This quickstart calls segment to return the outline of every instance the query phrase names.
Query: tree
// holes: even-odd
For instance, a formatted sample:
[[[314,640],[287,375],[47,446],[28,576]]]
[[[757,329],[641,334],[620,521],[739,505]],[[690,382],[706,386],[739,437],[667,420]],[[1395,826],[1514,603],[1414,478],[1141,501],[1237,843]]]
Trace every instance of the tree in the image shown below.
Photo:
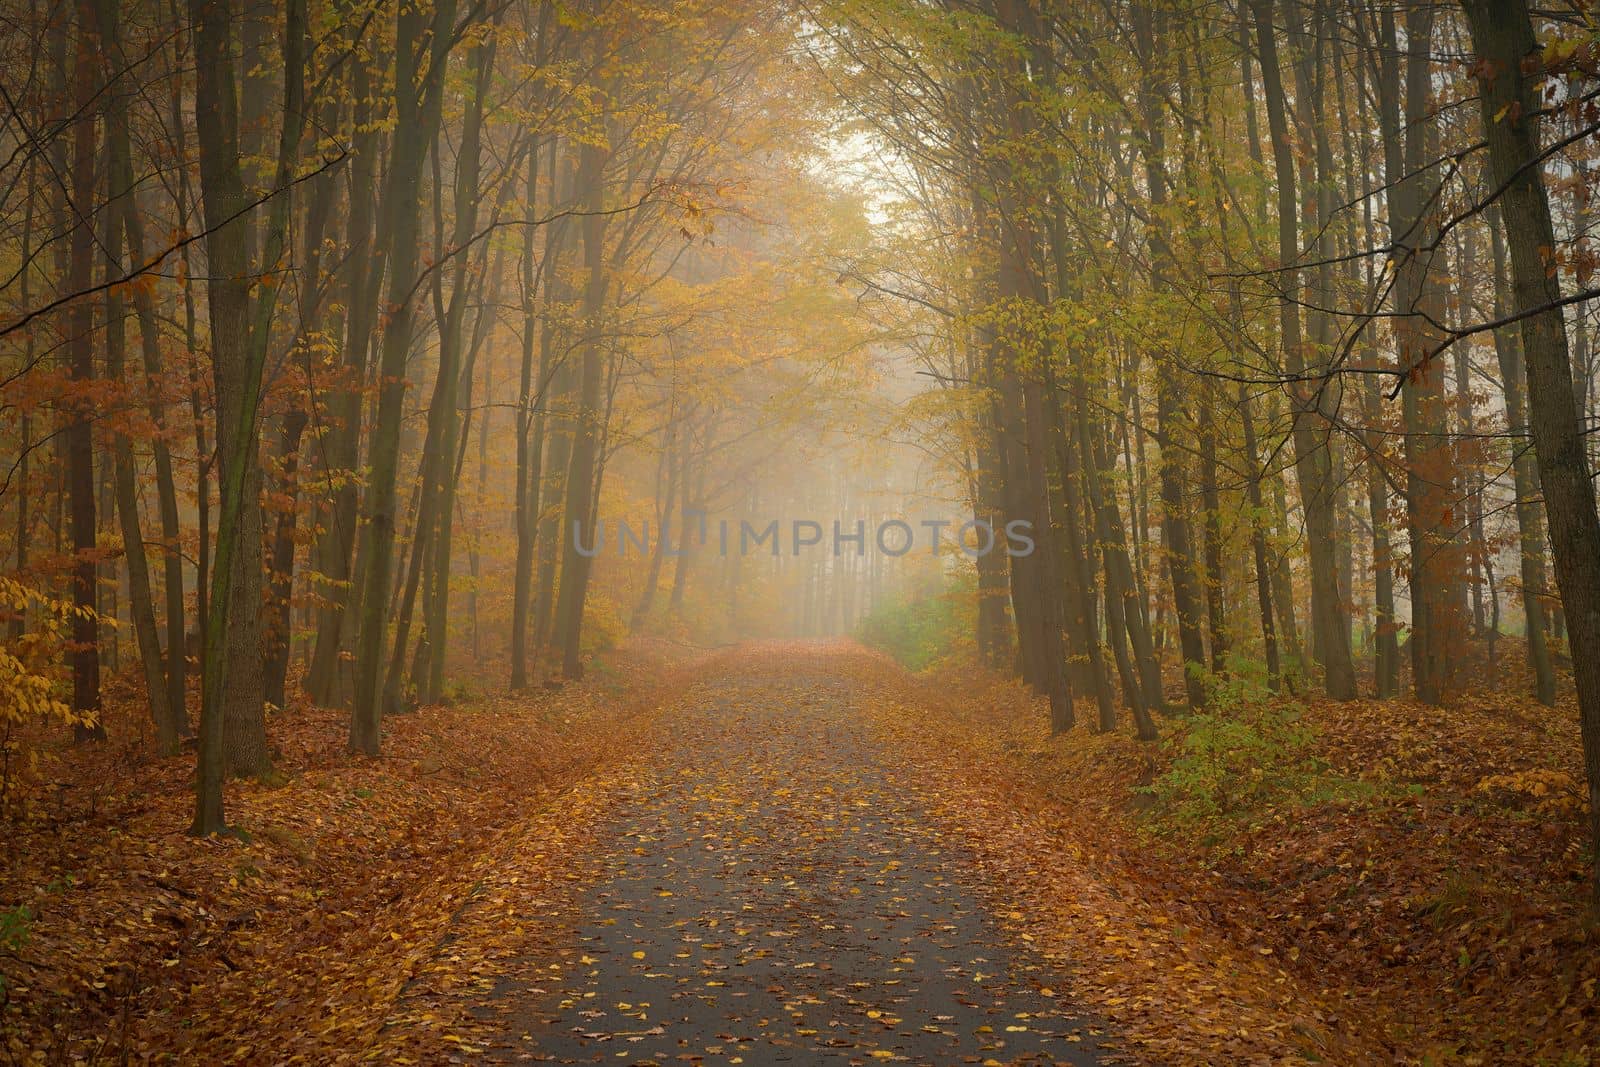
[[[101,668],[96,612],[98,605],[96,553],[97,544],[91,386],[95,376],[93,303],[80,297],[66,306],[64,330],[69,371],[78,394],[63,434],[74,562],[72,639],[73,711],[79,740],[104,740],[106,731],[99,720]],[[72,220],[67,272],[63,279],[68,297],[89,292],[92,282],[95,237],[91,206],[94,201],[97,160],[96,112],[99,93],[95,9],[89,0],[77,4],[75,79],[76,116],[69,121],[73,131],[70,187]]]
[[[369,482],[365,504],[367,560],[360,574],[360,618],[356,628],[356,681],[349,742],[350,749],[373,757],[379,753],[389,589],[392,574],[398,501],[397,486],[407,359],[411,347],[420,254],[421,168],[440,117],[445,72],[453,42],[454,0],[438,0],[430,13],[420,5],[408,5],[397,15],[395,97],[396,123],[384,196],[382,230],[388,233],[388,314],[381,347],[378,405],[369,450]]]
[[[230,40],[234,25],[233,0],[190,0],[190,16],[195,27],[196,115],[208,260],[213,279],[208,286],[213,367],[217,400],[220,507],[207,630],[197,772],[197,811],[192,833],[214,834],[225,830],[222,783],[225,772],[264,774],[271,764],[265,741],[259,611],[262,542],[259,499],[259,414],[266,357],[280,281],[276,275],[289,251],[287,233],[306,102],[304,79],[305,0],[288,0],[285,10],[283,116],[261,259],[264,275],[253,300],[246,227],[248,200],[243,181],[238,123],[239,101]]]
[[[1550,531],[1557,583],[1565,607],[1580,713],[1588,793],[1592,860],[1591,906],[1600,911],[1600,521],[1583,444],[1579,402],[1575,395],[1559,279],[1548,265],[1555,238],[1542,172],[1539,138],[1538,51],[1526,0],[1468,0],[1465,4],[1475,55],[1483,127],[1499,201],[1499,221],[1511,256],[1512,314],[1517,317],[1526,367],[1530,423]]]

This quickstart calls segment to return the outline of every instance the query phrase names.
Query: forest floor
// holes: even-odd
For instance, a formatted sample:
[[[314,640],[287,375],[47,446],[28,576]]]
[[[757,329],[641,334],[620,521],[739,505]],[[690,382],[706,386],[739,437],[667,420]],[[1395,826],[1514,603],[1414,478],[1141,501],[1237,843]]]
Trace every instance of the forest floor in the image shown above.
[[[381,760],[344,756],[341,715],[291,710],[271,723],[282,781],[230,787],[230,817],[246,834],[202,842],[187,836],[189,759],[151,760],[138,743],[53,751],[26,815],[11,814],[0,887],[1,1058],[21,1062],[469,1062],[796,1063],[1229,1062],[1589,1063],[1597,1047],[1597,946],[1579,919],[1581,811],[1568,804],[1570,712],[1423,711],[1398,702],[1304,710],[1313,732],[1282,735],[1246,805],[1181,803],[1217,792],[1178,745],[1151,746],[1081,728],[1051,739],[1039,709],[1014,686],[972,671],[917,677],[851,643],[750,645],[691,658],[640,642],[596,667],[584,683],[522,699],[478,699],[389,721]]]

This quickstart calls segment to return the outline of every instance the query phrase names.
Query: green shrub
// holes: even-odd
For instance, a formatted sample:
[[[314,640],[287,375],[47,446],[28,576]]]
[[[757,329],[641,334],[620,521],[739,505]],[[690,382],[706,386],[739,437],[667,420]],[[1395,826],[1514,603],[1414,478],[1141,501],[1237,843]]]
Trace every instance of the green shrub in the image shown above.
[[[0,952],[13,954],[28,943],[35,914],[26,906],[21,904],[7,908],[0,908]],[[0,975],[0,1006],[5,1003],[9,994],[4,973]]]
[[[1195,715],[1167,743],[1176,749],[1168,770],[1140,790],[1154,798],[1151,814],[1168,830],[1223,829],[1224,825],[1282,805],[1297,805],[1315,800],[1325,785],[1323,764],[1309,752],[1316,733],[1303,719],[1300,706],[1283,702],[1241,703],[1218,698],[1206,712]]]
[[[882,650],[910,669],[921,670],[971,645],[975,624],[976,578],[970,573],[947,578],[941,590],[933,594],[880,604],[858,625],[856,636],[863,644]]]
[[[28,943],[34,916],[31,910],[25,905],[18,905],[8,908],[0,908],[0,951],[14,952]]]

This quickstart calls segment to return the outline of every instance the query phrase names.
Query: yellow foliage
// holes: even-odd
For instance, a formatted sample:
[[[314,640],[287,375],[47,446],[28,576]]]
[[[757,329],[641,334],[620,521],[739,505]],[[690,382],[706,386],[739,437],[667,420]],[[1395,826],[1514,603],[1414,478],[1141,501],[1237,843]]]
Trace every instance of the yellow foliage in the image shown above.
[[[1575,811],[1582,806],[1582,793],[1576,781],[1568,774],[1555,770],[1535,768],[1507,774],[1490,775],[1479,781],[1475,789],[1480,793],[1499,794],[1520,806],[1542,815],[1551,815]]]
[[[582,632],[582,644],[585,651],[603,651],[616,647],[627,633],[627,628],[618,605],[610,597],[592,592],[586,599]]]
[[[31,721],[46,720],[69,726],[88,725],[90,720],[76,714],[60,696],[58,680],[53,673],[60,660],[70,621],[79,614],[97,618],[94,611],[42,594],[10,578],[0,576],[0,609],[7,614],[27,617],[32,628],[18,637],[0,645],[0,811],[17,800],[17,794],[37,779],[38,752],[27,744],[20,729]]]

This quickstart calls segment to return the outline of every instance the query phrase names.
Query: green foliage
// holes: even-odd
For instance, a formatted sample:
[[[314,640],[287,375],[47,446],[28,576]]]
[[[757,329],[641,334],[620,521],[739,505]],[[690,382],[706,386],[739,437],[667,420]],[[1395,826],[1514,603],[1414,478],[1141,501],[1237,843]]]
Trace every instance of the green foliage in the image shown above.
[[[0,952],[14,953],[25,945],[30,937],[34,914],[27,906],[21,904],[8,908],[0,908]],[[0,1004],[4,1003],[8,992],[4,973],[0,973]]]
[[[976,583],[975,574],[965,573],[945,580],[943,588],[937,593],[878,605],[859,625],[856,636],[864,644],[884,651],[911,670],[923,670],[971,645],[975,619]]]
[[[1215,832],[1271,808],[1309,803],[1324,795],[1327,784],[1322,763],[1310,751],[1316,735],[1296,703],[1260,699],[1256,681],[1244,676],[1230,676],[1230,680],[1212,684],[1209,709],[1188,719],[1183,730],[1166,741],[1176,749],[1168,771],[1140,790],[1154,799],[1152,811],[1160,830],[1179,831],[1209,830]]]
[[[1207,706],[1214,711],[1234,711],[1273,699],[1265,663],[1231,649],[1227,656],[1225,675],[1219,676],[1203,665],[1190,663],[1187,668],[1201,678],[1207,693]]]
[[[480,703],[485,697],[484,686],[475,678],[453,678],[446,680],[441,697],[442,703],[452,706],[470,706]]]
[[[30,936],[34,915],[26,905],[21,904],[8,908],[0,909],[0,951],[13,952],[27,944]]]

